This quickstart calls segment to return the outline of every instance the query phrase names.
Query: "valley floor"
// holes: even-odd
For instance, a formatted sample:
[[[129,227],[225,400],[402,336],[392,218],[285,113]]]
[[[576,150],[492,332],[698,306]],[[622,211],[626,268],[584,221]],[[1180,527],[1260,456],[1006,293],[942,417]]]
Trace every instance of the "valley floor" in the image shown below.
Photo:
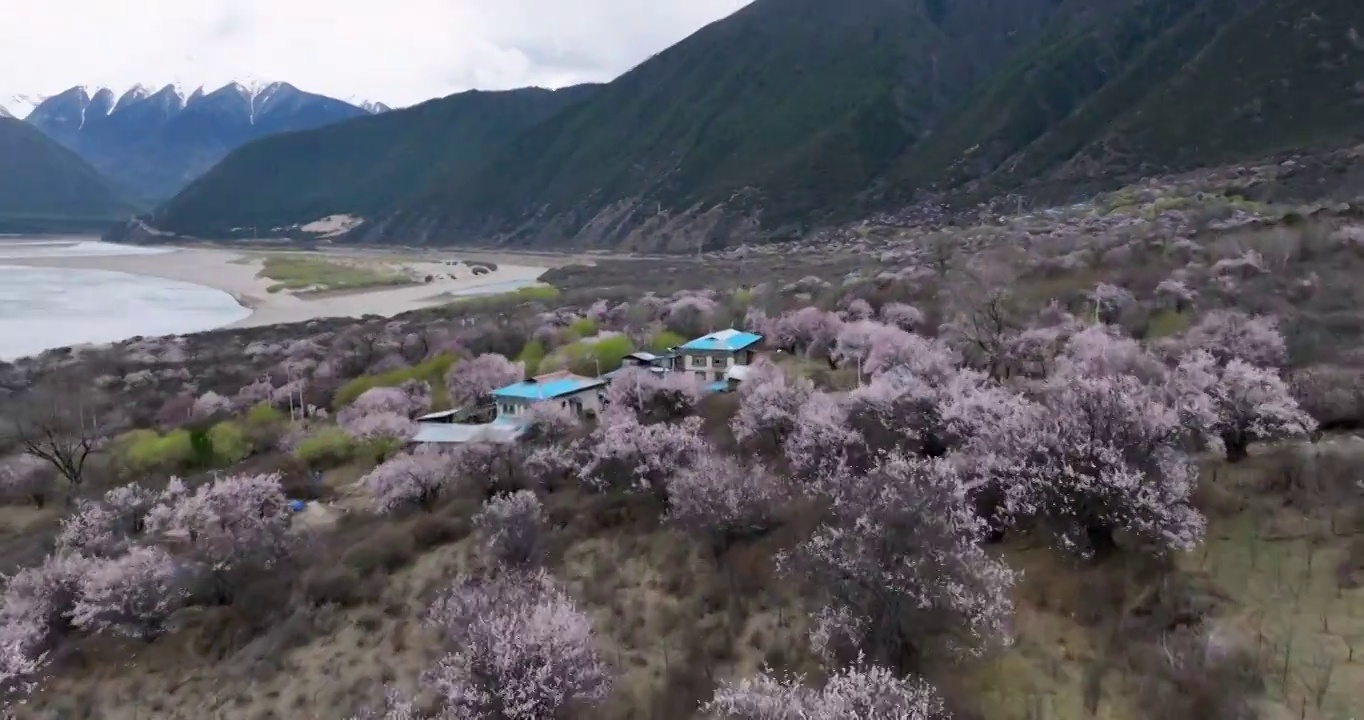
[[[59,257],[5,258],[7,265],[116,271],[197,284],[229,293],[253,314],[230,327],[255,327],[333,317],[389,316],[447,302],[453,297],[511,291],[534,283],[548,268],[542,265],[494,264],[451,253],[398,256],[359,251],[293,252],[258,252],[195,247],[177,248],[164,254]],[[290,278],[274,276],[266,265],[281,258],[294,268]],[[475,273],[473,266],[486,262],[485,272]],[[299,277],[313,284],[300,286]]]

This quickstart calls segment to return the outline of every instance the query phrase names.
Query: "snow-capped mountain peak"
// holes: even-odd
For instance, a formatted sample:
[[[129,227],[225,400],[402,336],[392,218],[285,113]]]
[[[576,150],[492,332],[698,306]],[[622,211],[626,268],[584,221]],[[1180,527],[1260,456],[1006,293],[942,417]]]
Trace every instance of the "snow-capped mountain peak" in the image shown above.
[[[354,106],[361,108],[371,115],[391,111],[392,107],[383,102],[373,101],[357,96],[350,96],[344,101]]]
[[[47,96],[22,94],[14,94],[10,95],[0,95],[0,107],[8,116],[20,119],[26,119],[37,106],[45,100]]]
[[[149,86],[141,84],[137,84],[122,94],[119,98],[114,108],[114,112],[123,109],[152,95],[152,90]]]

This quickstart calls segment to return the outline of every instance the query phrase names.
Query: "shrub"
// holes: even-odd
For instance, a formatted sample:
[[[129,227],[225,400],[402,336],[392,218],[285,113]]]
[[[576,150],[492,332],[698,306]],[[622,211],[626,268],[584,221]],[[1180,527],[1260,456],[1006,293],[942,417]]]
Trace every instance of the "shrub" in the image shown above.
[[[342,559],[345,565],[351,567],[362,576],[368,576],[380,570],[387,574],[402,568],[415,556],[416,550],[413,538],[409,532],[398,526],[385,526],[347,551]]]
[[[226,421],[217,424],[210,429],[207,436],[211,447],[214,464],[231,465],[246,459],[253,451],[252,444],[242,426],[232,421]]]
[[[287,417],[283,412],[277,409],[267,402],[262,402],[254,405],[247,411],[244,421],[248,428],[254,430],[274,427],[286,421]]]
[[[576,320],[570,324],[567,328],[568,333],[573,337],[578,338],[586,338],[595,335],[597,331],[597,324],[593,319],[584,317]]]
[[[360,575],[353,568],[343,565],[323,565],[305,579],[303,586],[304,597],[314,606],[333,604],[345,607],[357,605],[369,598],[369,589]]]
[[[439,400],[443,395],[438,387],[456,359],[454,355],[446,353],[434,357],[416,365],[399,368],[375,375],[367,375],[355,378],[338,388],[333,397],[333,409],[340,409],[352,403],[368,390],[378,387],[396,387],[408,381],[424,381],[430,383],[436,391],[433,396]]]
[[[124,460],[129,468],[137,472],[146,472],[157,471],[172,472],[190,468],[194,466],[197,456],[190,430],[178,429],[163,436],[149,430],[134,431],[125,436]]]
[[[531,340],[524,345],[521,351],[517,356],[516,361],[522,363],[525,368],[526,375],[533,375],[537,373],[541,363],[544,359],[546,352],[544,344],[537,340]]]
[[[411,535],[417,549],[423,551],[431,548],[456,542],[468,536],[470,529],[470,523],[467,517],[457,517],[438,514],[427,514],[418,517],[412,526]]]
[[[671,348],[680,346],[689,340],[678,333],[666,330],[661,330],[650,337],[646,345],[646,349],[655,353],[662,353]]]
[[[351,436],[339,427],[329,426],[322,429],[300,442],[294,451],[294,457],[312,467],[317,468],[334,467],[348,462],[355,456],[358,446]]]

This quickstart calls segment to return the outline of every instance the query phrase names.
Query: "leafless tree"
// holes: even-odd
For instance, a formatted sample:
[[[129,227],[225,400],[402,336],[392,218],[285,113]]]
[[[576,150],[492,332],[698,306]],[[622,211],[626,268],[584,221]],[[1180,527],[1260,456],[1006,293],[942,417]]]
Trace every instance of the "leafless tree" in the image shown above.
[[[113,426],[106,413],[101,413],[97,400],[71,376],[63,380],[57,379],[12,398],[3,411],[11,440],[26,453],[49,463],[75,489],[81,486],[87,462],[112,432]]]

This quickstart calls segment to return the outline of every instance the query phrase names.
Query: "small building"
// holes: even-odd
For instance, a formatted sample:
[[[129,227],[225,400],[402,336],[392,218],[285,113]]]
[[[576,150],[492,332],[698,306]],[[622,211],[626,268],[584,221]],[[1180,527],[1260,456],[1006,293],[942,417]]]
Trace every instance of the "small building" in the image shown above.
[[[602,390],[608,382],[606,378],[590,378],[564,371],[537,376],[496,390],[491,393],[496,404],[498,421],[506,421],[523,415],[533,405],[543,402],[557,402],[581,415],[600,412]]]
[[[694,373],[697,379],[707,383],[728,383],[728,371],[737,366],[748,366],[757,356],[757,346],[764,340],[760,335],[734,329],[727,329],[712,333],[684,344],[677,348],[678,359],[674,366],[675,370]]]
[[[457,444],[487,442],[507,443],[515,440],[524,429],[519,423],[506,421],[496,421],[489,423],[473,424],[442,422],[437,421],[429,422],[418,421],[418,432],[410,442],[417,444]]]
[[[652,353],[643,351],[639,351],[628,354],[622,359],[622,367],[657,367],[663,357]]]

